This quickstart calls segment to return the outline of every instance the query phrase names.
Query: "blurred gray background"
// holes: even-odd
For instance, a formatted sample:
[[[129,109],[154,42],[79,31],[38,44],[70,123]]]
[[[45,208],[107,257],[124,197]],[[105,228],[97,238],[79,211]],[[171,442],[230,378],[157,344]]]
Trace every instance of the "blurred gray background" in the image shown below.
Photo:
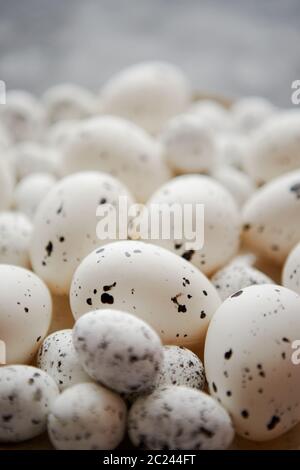
[[[97,0],[0,0],[0,79],[5,80],[8,88],[23,88],[39,93],[49,86],[58,82],[72,81],[97,90],[106,79],[123,67],[142,60],[163,59],[179,64],[191,79],[195,90],[220,94],[230,97],[255,94],[262,95],[283,106],[291,106],[291,82],[300,78],[300,0],[292,0]]]

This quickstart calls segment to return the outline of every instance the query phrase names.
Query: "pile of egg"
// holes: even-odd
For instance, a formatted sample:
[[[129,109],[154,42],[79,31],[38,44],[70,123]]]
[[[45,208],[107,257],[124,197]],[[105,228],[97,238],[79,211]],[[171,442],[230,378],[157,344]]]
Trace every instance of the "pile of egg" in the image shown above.
[[[181,70],[171,64],[155,62],[135,65],[112,77],[97,95],[78,86],[67,84],[52,87],[39,99],[24,91],[8,91],[6,104],[0,107],[0,360],[5,364],[0,367],[0,444],[23,442],[47,431],[51,442],[56,449],[115,449],[121,443],[146,449],[227,449],[237,439],[268,442],[285,434],[300,422],[300,366],[292,358],[300,333],[300,111],[279,109],[261,97],[242,98],[229,107],[208,99],[194,99],[189,81]],[[121,195],[130,204],[204,204],[204,246],[198,250],[186,249],[186,240],[152,240],[132,239],[101,242],[96,232],[96,207],[108,203],[117,208]]]

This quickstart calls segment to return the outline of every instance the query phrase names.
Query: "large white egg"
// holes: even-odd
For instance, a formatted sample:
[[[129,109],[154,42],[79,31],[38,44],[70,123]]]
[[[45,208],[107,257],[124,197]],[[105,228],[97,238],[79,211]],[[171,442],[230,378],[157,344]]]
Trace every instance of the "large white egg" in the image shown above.
[[[136,218],[142,227],[140,235],[143,239],[148,238],[152,242],[170,250],[191,262],[207,275],[211,274],[229,261],[236,253],[239,247],[240,217],[236,204],[231,195],[221,184],[206,176],[200,175],[185,175],[173,179],[157,190],[147,203],[147,211],[143,211],[141,217]],[[166,208],[174,209],[175,216],[170,218],[170,235],[164,234],[164,226],[159,215]],[[202,230],[204,234],[203,248],[193,248],[194,241],[198,241],[199,247],[202,239]],[[179,220],[182,220],[182,235],[175,230]],[[204,216],[198,209],[197,205],[204,205]],[[162,219],[166,224],[168,215],[163,215]],[[150,220],[148,224],[149,230],[147,230],[146,220]],[[159,236],[155,235],[156,230]]]
[[[29,259],[29,247],[32,231],[32,225],[29,219],[24,214],[16,212],[8,212],[0,212],[0,263],[16,265],[26,268],[28,268],[30,264]]]
[[[293,247],[300,239],[300,226],[299,222],[300,214],[300,171],[296,171],[282,176],[267,184],[253,194],[244,206],[242,215],[243,223],[243,239],[252,250],[278,264],[283,264],[286,258]]]
[[[292,250],[287,258],[283,268],[282,277],[282,284],[286,287],[300,294],[300,243],[298,243]]]
[[[293,341],[299,340],[300,322],[300,296],[294,292],[281,286],[265,284],[265,285],[248,287],[237,292],[223,302],[215,314],[208,328],[205,346],[205,370],[211,394],[225,407],[231,416],[237,433],[251,440],[263,441],[272,439],[281,435],[300,421],[299,393],[300,381],[300,366],[293,363]]]
[[[0,268],[0,340],[4,342],[6,351],[6,363],[9,364],[30,362],[33,358],[45,336],[50,326],[52,310],[52,302],[50,294],[44,283],[33,273],[20,267],[2,264]]]
[[[33,218],[38,207],[40,203],[46,195],[56,182],[56,180],[54,176],[48,173],[34,173],[29,175],[21,180],[16,187],[14,193],[14,207],[19,211],[25,214],[31,219]]]
[[[152,193],[158,187],[168,179],[170,175],[166,165],[162,159],[159,145],[141,129],[133,124],[117,117],[105,116],[88,120],[77,126],[76,132],[73,132],[63,148],[63,170],[65,174],[88,170],[103,171],[119,178],[129,188],[139,201],[144,202]]]
[[[126,187],[116,179],[107,174],[95,172],[83,172],[66,177],[59,181],[47,194],[39,206],[35,218],[30,250],[31,261],[34,270],[47,284],[54,293],[61,294],[68,294],[73,273],[80,262],[90,251],[108,241],[97,237],[97,227],[99,220],[96,214],[97,208],[101,205],[109,204],[118,209],[120,196],[127,200],[129,206],[132,202],[132,198]],[[112,211],[111,217],[115,216]]]
[[[94,251],[85,258],[75,272],[70,291],[70,301],[73,314],[76,319],[90,310],[110,308],[127,311],[144,320],[155,329],[165,344],[176,344],[201,348],[209,321],[220,303],[219,297],[211,283],[200,271],[185,260],[170,252],[160,247],[137,241],[118,241],[104,246]]]
[[[181,70],[174,65],[162,62],[146,62],[129,67],[112,77],[104,86],[100,92],[100,108],[102,113],[120,116],[134,122],[145,129],[149,132],[154,134],[160,131],[162,127],[169,119],[185,110],[189,103],[190,99],[190,86],[187,79]]]

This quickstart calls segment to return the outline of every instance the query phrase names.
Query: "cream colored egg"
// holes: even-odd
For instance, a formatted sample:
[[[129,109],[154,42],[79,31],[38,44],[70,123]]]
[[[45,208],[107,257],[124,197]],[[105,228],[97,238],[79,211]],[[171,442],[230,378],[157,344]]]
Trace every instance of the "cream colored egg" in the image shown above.
[[[165,344],[175,344],[201,348],[209,322],[220,302],[215,289],[210,282],[200,271],[185,260],[170,252],[160,247],[136,241],[120,241],[98,248],[84,259],[75,272],[70,291],[70,301],[73,314],[76,319],[85,313],[97,309],[112,308],[118,310],[124,310],[135,315],[145,321],[156,330]]]
[[[50,293],[44,283],[33,273],[20,267],[2,264],[0,268],[0,338],[5,347],[6,353],[5,362],[8,364],[27,363],[32,360],[40,345],[46,335],[51,322],[52,304]]]
[[[132,202],[132,198],[126,187],[116,179],[107,174],[94,172],[83,172],[66,177],[53,186],[40,204],[35,217],[34,226],[30,249],[31,262],[34,270],[47,284],[54,293],[61,294],[68,294],[71,281],[74,271],[83,258],[96,247],[106,243],[105,232],[101,232],[103,239],[99,239],[97,231],[100,218],[96,213],[98,206],[104,206],[119,209],[119,196],[126,200],[129,206]],[[113,210],[110,218],[114,217]]]
[[[300,243],[298,243],[292,250],[287,258],[283,268],[282,278],[282,282],[284,286],[300,294]]]
[[[265,285],[248,287],[237,292],[223,302],[215,314],[209,326],[205,346],[205,370],[211,394],[225,407],[231,416],[237,433],[251,440],[264,441],[278,437],[290,429],[300,421],[299,395],[300,377],[300,368],[293,361],[293,342],[299,339],[300,323],[300,296],[294,292],[281,286],[267,284]]]

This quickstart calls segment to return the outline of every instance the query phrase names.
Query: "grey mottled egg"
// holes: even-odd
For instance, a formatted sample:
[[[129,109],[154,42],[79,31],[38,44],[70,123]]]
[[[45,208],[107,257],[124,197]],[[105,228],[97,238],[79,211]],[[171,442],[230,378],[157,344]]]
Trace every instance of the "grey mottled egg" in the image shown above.
[[[15,212],[10,212],[0,212],[0,263],[20,266],[26,268],[28,268],[30,264],[29,257],[29,247],[32,231],[32,225],[29,219],[21,213]]]
[[[139,392],[150,388],[161,366],[163,355],[163,350],[160,338],[154,330],[143,321],[133,315],[121,311],[111,310],[97,310],[86,314],[77,320],[73,332],[73,342],[81,364],[88,374],[95,380],[120,393]]]
[[[227,409],[231,416],[237,433],[251,440],[260,441],[270,440],[283,434],[300,421],[299,393],[300,381],[300,373],[299,366],[293,363],[293,342],[299,339],[300,323],[300,298],[298,294],[281,286],[267,284],[258,286],[253,286],[240,290],[224,301],[215,314],[208,328],[205,346],[205,371],[211,394]]]
[[[234,438],[234,432],[229,415],[215,400],[203,392],[183,386],[169,386],[158,389],[148,396],[139,398],[130,409],[128,423],[128,430],[131,441],[135,446],[153,450],[211,450],[226,449]]]
[[[15,365],[13,366],[5,366],[0,368],[0,442],[18,442],[30,439],[42,433],[46,430],[47,418],[50,408],[55,399],[59,393],[57,386],[53,379],[46,373],[34,367],[22,365]]]
[[[269,284],[273,282],[268,276],[251,266],[241,260],[242,261],[234,261],[216,273],[211,279],[211,281],[217,290],[221,299],[224,300],[228,297],[241,289],[252,285]]]
[[[52,376],[61,391],[69,387],[78,383],[89,382],[90,378],[79,363],[77,355],[73,345],[72,334],[72,329],[65,329],[53,333],[46,338],[40,348],[37,359],[37,366]]]
[[[125,403],[117,394],[99,385],[88,383],[74,385],[64,391],[56,400],[51,408],[48,420],[48,433],[53,444],[56,449],[65,450],[107,450],[116,448],[123,439],[125,432],[127,412]]]

